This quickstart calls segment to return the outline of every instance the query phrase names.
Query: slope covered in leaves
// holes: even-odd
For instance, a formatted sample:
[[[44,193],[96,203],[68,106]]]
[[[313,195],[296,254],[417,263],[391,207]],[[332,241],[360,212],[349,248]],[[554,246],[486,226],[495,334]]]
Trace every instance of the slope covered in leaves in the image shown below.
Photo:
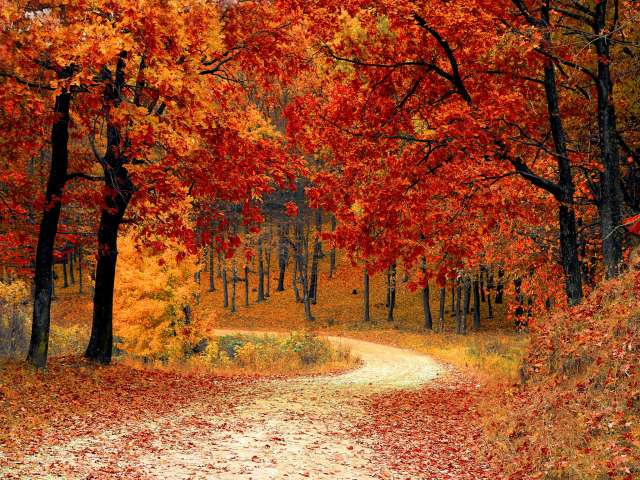
[[[508,413],[493,426],[497,444],[502,448],[505,474],[518,478],[617,478],[634,479],[640,477],[640,389],[639,380],[640,354],[640,276],[637,271],[631,271],[620,278],[603,283],[583,305],[557,314],[533,326],[531,345],[521,370],[521,385],[507,392],[508,403],[495,410]]]

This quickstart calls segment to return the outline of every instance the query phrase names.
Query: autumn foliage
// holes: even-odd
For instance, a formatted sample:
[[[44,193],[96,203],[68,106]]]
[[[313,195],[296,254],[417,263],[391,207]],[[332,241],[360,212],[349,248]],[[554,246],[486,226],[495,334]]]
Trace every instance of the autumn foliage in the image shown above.
[[[338,333],[431,355],[462,370],[414,392],[394,391],[370,398],[360,435],[379,439],[381,457],[400,474],[444,478],[634,478],[638,476],[638,299],[636,247],[640,224],[640,11],[639,0],[495,0],[426,1],[406,0],[284,0],[262,1],[192,0],[0,0],[0,341],[2,359],[24,357],[38,372],[11,362],[1,366],[2,446],[30,452],[39,433],[52,442],[110,424],[155,412],[160,415],[194,400],[198,389],[210,397],[245,381],[215,378],[213,373],[272,374],[328,373],[355,367],[358,360],[315,335]],[[284,332],[286,337],[218,336],[219,327]]]

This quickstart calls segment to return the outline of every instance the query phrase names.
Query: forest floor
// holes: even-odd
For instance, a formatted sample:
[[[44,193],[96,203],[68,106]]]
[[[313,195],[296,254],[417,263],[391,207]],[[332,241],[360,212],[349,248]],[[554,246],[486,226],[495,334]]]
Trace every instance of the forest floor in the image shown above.
[[[474,456],[481,430],[475,427],[474,385],[428,357],[406,350],[358,340],[333,337],[332,342],[346,344],[362,361],[360,368],[338,375],[260,380],[236,383],[212,390],[210,394],[171,398],[164,402],[160,414],[136,415],[137,405],[130,405],[129,416],[99,419],[102,428],[90,429],[56,442],[46,442],[47,431],[41,432],[19,456],[0,450],[0,474],[5,478],[145,478],[181,479],[212,478],[220,479],[333,478],[349,479],[392,478],[476,479],[489,478],[488,467]]]

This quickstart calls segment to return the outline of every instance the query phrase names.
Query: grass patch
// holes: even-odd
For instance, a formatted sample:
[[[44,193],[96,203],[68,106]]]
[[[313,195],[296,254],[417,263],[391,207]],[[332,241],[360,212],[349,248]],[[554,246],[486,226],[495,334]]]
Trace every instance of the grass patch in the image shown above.
[[[526,352],[529,341],[527,336],[519,334],[511,334],[491,332],[481,332],[464,336],[445,333],[426,332],[420,333],[398,331],[394,329],[382,330],[372,330],[349,331],[348,336],[355,338],[413,350],[430,356],[436,359],[460,368],[470,369],[484,377],[496,382],[513,381],[518,378],[518,369]]]
[[[245,373],[274,375],[329,373],[341,371],[354,367],[358,361],[345,346],[335,347],[329,341],[308,333],[295,333],[288,336],[237,334],[220,336],[210,340],[206,350],[196,358],[217,373]]]

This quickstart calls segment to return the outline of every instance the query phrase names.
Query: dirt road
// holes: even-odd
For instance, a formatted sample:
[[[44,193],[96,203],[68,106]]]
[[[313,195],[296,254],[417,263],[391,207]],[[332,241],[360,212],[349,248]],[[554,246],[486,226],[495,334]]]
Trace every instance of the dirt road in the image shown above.
[[[397,478],[377,461],[374,447],[376,438],[360,438],[357,433],[357,425],[364,420],[364,404],[372,394],[395,389],[413,389],[438,376],[442,371],[439,365],[429,358],[409,351],[351,339],[331,337],[332,342],[348,345],[363,361],[362,367],[344,374],[332,376],[260,381],[229,394],[229,399],[204,399],[196,404],[185,406],[170,416],[143,420],[91,436],[77,438],[67,444],[45,447],[26,457],[13,470],[14,478],[259,479],[334,478],[344,479]],[[230,409],[228,415],[211,414],[211,402],[229,401]]]

